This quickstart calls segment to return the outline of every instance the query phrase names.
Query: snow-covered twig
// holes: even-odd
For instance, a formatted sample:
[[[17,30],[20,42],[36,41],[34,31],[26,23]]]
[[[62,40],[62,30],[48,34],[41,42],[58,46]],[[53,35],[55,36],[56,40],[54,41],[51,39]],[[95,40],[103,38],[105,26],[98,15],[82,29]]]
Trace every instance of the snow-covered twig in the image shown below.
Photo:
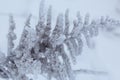
[[[79,70],[74,70],[74,73],[77,74],[84,74],[97,75],[103,75],[104,76],[108,75],[108,72],[102,71],[98,71],[86,69],[81,69]]]

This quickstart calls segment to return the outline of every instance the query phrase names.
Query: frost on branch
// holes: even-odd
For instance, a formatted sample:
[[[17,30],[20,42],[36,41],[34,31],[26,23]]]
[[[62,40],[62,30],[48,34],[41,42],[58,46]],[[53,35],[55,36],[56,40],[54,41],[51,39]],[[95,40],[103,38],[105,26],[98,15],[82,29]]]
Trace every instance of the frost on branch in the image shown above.
[[[69,10],[68,8],[65,12],[65,24],[64,35],[67,37],[69,34],[69,28],[70,24],[69,17]]]
[[[39,9],[39,17],[38,24],[36,26],[36,33],[39,38],[41,38],[44,32],[45,20],[44,5],[44,0],[41,0],[40,6]]]
[[[50,40],[51,43],[55,43],[53,44],[53,48],[57,46],[55,45],[59,45],[62,44],[65,38],[65,36],[63,34],[63,15],[61,14],[59,14],[57,18],[56,25],[52,33]]]
[[[74,22],[70,24],[69,14],[69,10],[68,9],[66,10],[64,15],[60,14],[58,15],[56,20],[55,27],[52,32],[53,25],[52,27],[52,7],[50,6],[46,14],[48,15],[45,15],[44,4],[44,0],[42,0],[40,5],[39,12],[39,19],[37,24],[34,30],[30,24],[31,16],[33,15],[28,16],[27,20],[26,20],[25,24],[19,43],[16,48],[15,46],[14,48],[14,40],[16,39],[16,35],[14,32],[15,27],[15,23],[13,17],[14,16],[10,16],[10,20],[9,21],[10,25],[8,35],[8,49],[7,54],[9,55],[5,56],[1,51],[0,54],[0,77],[5,79],[20,80],[36,80],[35,78],[31,79],[27,76],[29,75],[33,75],[37,78],[37,75],[41,75],[45,77],[46,79],[50,80],[54,79],[59,80],[75,80],[76,73],[81,73],[96,74],[100,75],[101,74],[106,75],[102,73],[104,72],[99,71],[95,71],[84,69],[77,70],[73,70],[72,66],[72,62],[75,66],[76,62],[76,57],[82,55],[83,48],[84,44],[88,46],[88,48],[93,48],[91,42],[92,42],[92,38],[97,36],[98,35],[100,30],[106,30],[110,31],[114,29],[113,25],[114,26],[120,26],[119,22],[116,21],[107,17],[108,18],[102,18],[98,20],[93,20],[90,22],[89,18],[89,14],[86,14],[84,21],[83,20],[80,14],[80,12],[77,12],[76,18],[72,21]],[[73,26],[72,31],[68,30]],[[83,36],[84,38],[85,41],[83,41]],[[64,48],[67,47],[67,50]],[[87,43],[82,43],[85,42]]]
[[[45,27],[45,31],[43,37],[48,38],[46,37],[50,37],[51,31],[51,26],[52,24],[51,23],[52,19],[51,21],[52,17],[52,6],[49,6],[49,8],[47,14],[47,22]]]
[[[12,55],[13,50],[14,46],[14,42],[13,42],[16,38],[16,34],[14,32],[15,27],[15,23],[13,19],[13,17],[14,16],[10,15],[9,22],[10,27],[9,28],[8,37],[7,35],[8,39],[8,49],[7,53],[8,51],[7,55],[9,56]]]

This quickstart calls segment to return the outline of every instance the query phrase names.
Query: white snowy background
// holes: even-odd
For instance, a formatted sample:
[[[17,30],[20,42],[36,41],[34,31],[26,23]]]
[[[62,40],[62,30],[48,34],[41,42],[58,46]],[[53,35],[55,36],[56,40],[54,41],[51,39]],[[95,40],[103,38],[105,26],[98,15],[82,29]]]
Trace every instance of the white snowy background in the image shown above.
[[[120,34],[120,30],[119,28],[115,31],[110,33],[108,32],[101,31],[98,37],[95,37],[94,40],[96,45],[95,49],[89,49],[85,47],[83,51],[82,55],[77,58],[77,65],[73,66],[78,69],[80,69],[78,68],[97,70],[100,71],[105,71],[109,73],[108,75],[102,76],[104,75],[99,76],[97,75],[83,74],[77,75],[77,80],[120,80],[120,36],[116,36],[112,34],[115,33],[116,33]],[[20,35],[24,26],[24,22],[25,22],[27,16],[31,13],[32,13],[33,17],[31,22],[33,23],[31,25],[34,27],[37,22],[38,17],[37,19],[38,13],[40,0],[0,0],[0,50],[5,53],[7,52],[7,33],[9,26],[9,20],[8,16],[11,12],[14,16],[16,24],[16,31],[18,39],[17,38],[16,44],[17,46],[20,36]],[[102,16],[107,16],[107,15],[117,20],[120,20],[120,12],[119,10],[120,6],[120,1],[118,0],[46,0],[46,8],[51,4],[53,7],[53,21],[55,20],[58,13],[62,13],[65,12],[66,8],[69,8],[70,10],[70,18],[73,19],[75,18],[77,10],[78,12],[79,10],[81,14],[84,18],[84,14],[89,13],[91,17],[91,20],[96,18],[98,19]],[[39,80],[43,80],[43,78],[41,76]]]

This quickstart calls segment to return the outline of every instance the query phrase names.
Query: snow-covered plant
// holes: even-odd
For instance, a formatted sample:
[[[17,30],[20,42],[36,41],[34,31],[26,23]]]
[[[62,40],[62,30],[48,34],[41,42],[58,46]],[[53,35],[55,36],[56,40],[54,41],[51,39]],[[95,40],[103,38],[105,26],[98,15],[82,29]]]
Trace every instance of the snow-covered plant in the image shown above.
[[[16,38],[16,36],[14,32],[15,27],[15,23],[11,14],[10,17],[10,26],[8,34],[8,47],[7,56],[4,55],[4,53],[0,52],[0,77],[5,79],[20,80],[35,80],[28,77],[29,74],[35,75],[35,76],[39,75],[43,75],[45,77],[49,80],[52,80],[53,78],[57,80],[75,80],[75,73],[80,72],[93,73],[95,74],[100,73],[96,71],[86,70],[79,69],[81,70],[73,70],[71,64],[75,64],[76,62],[76,57],[81,55],[83,50],[82,50],[84,45],[86,45],[90,48],[92,48],[91,45],[91,38],[92,38],[98,35],[99,31],[99,29],[105,29],[107,30],[113,28],[112,24],[113,25],[120,25],[120,24],[115,21],[108,18],[103,18],[103,17],[99,20],[94,20],[90,22],[89,18],[89,14],[86,14],[84,21],[83,20],[79,12],[78,11],[75,20],[73,20],[73,25],[70,24],[69,15],[69,10],[67,9],[64,14],[58,14],[55,27],[52,32],[52,7],[50,6],[48,10],[47,15],[45,15],[44,6],[44,0],[42,0],[40,6],[39,15],[39,19],[35,29],[32,28],[30,24],[31,16],[33,15],[30,15],[27,19],[21,36],[20,41],[16,48],[14,48],[14,42],[13,42]],[[72,31],[68,30],[72,25],[73,27]],[[83,43],[83,36],[85,41],[86,39],[86,43]],[[67,47],[67,50],[64,48]]]
[[[9,24],[10,25],[8,34],[7,38],[8,36],[8,56],[12,55],[14,46],[13,40],[17,39],[16,38],[16,34],[14,32],[15,27],[15,23],[13,19],[13,17],[14,16],[10,15]]]

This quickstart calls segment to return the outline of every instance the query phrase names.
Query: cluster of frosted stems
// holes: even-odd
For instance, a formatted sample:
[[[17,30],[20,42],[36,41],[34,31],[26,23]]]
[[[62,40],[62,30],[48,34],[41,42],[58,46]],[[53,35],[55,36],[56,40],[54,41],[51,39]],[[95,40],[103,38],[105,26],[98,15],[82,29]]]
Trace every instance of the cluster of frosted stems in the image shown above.
[[[80,15],[80,12],[77,12],[77,15],[73,23],[70,23],[69,16],[69,10],[67,9],[64,14],[59,14],[57,18],[55,27],[53,29],[52,20],[52,7],[50,6],[47,12],[47,15],[45,15],[44,10],[44,5],[41,1],[39,15],[39,19],[37,24],[34,29],[31,27],[30,22],[32,16],[31,15],[27,18],[21,37],[19,43],[17,47],[14,47],[14,40],[16,39],[16,35],[14,32],[15,27],[15,23],[12,15],[10,15],[10,21],[9,19],[10,26],[8,34],[8,47],[7,56],[3,56],[1,51],[0,53],[1,53],[0,70],[0,77],[5,79],[20,80],[36,80],[31,78],[30,77],[29,79],[28,74],[37,75],[41,75],[45,77],[49,80],[52,80],[53,78],[57,80],[75,80],[75,71],[78,71],[72,69],[71,64],[76,64],[76,57],[81,55],[83,48],[84,45],[87,45],[89,49],[90,48],[94,48],[94,46],[91,42],[91,38],[97,36],[100,29],[112,30],[114,25],[120,25],[119,22],[114,20],[107,17],[106,18],[102,17],[101,19],[89,21],[89,14],[86,14],[84,21],[82,19]],[[68,29],[72,27],[72,30]]]

